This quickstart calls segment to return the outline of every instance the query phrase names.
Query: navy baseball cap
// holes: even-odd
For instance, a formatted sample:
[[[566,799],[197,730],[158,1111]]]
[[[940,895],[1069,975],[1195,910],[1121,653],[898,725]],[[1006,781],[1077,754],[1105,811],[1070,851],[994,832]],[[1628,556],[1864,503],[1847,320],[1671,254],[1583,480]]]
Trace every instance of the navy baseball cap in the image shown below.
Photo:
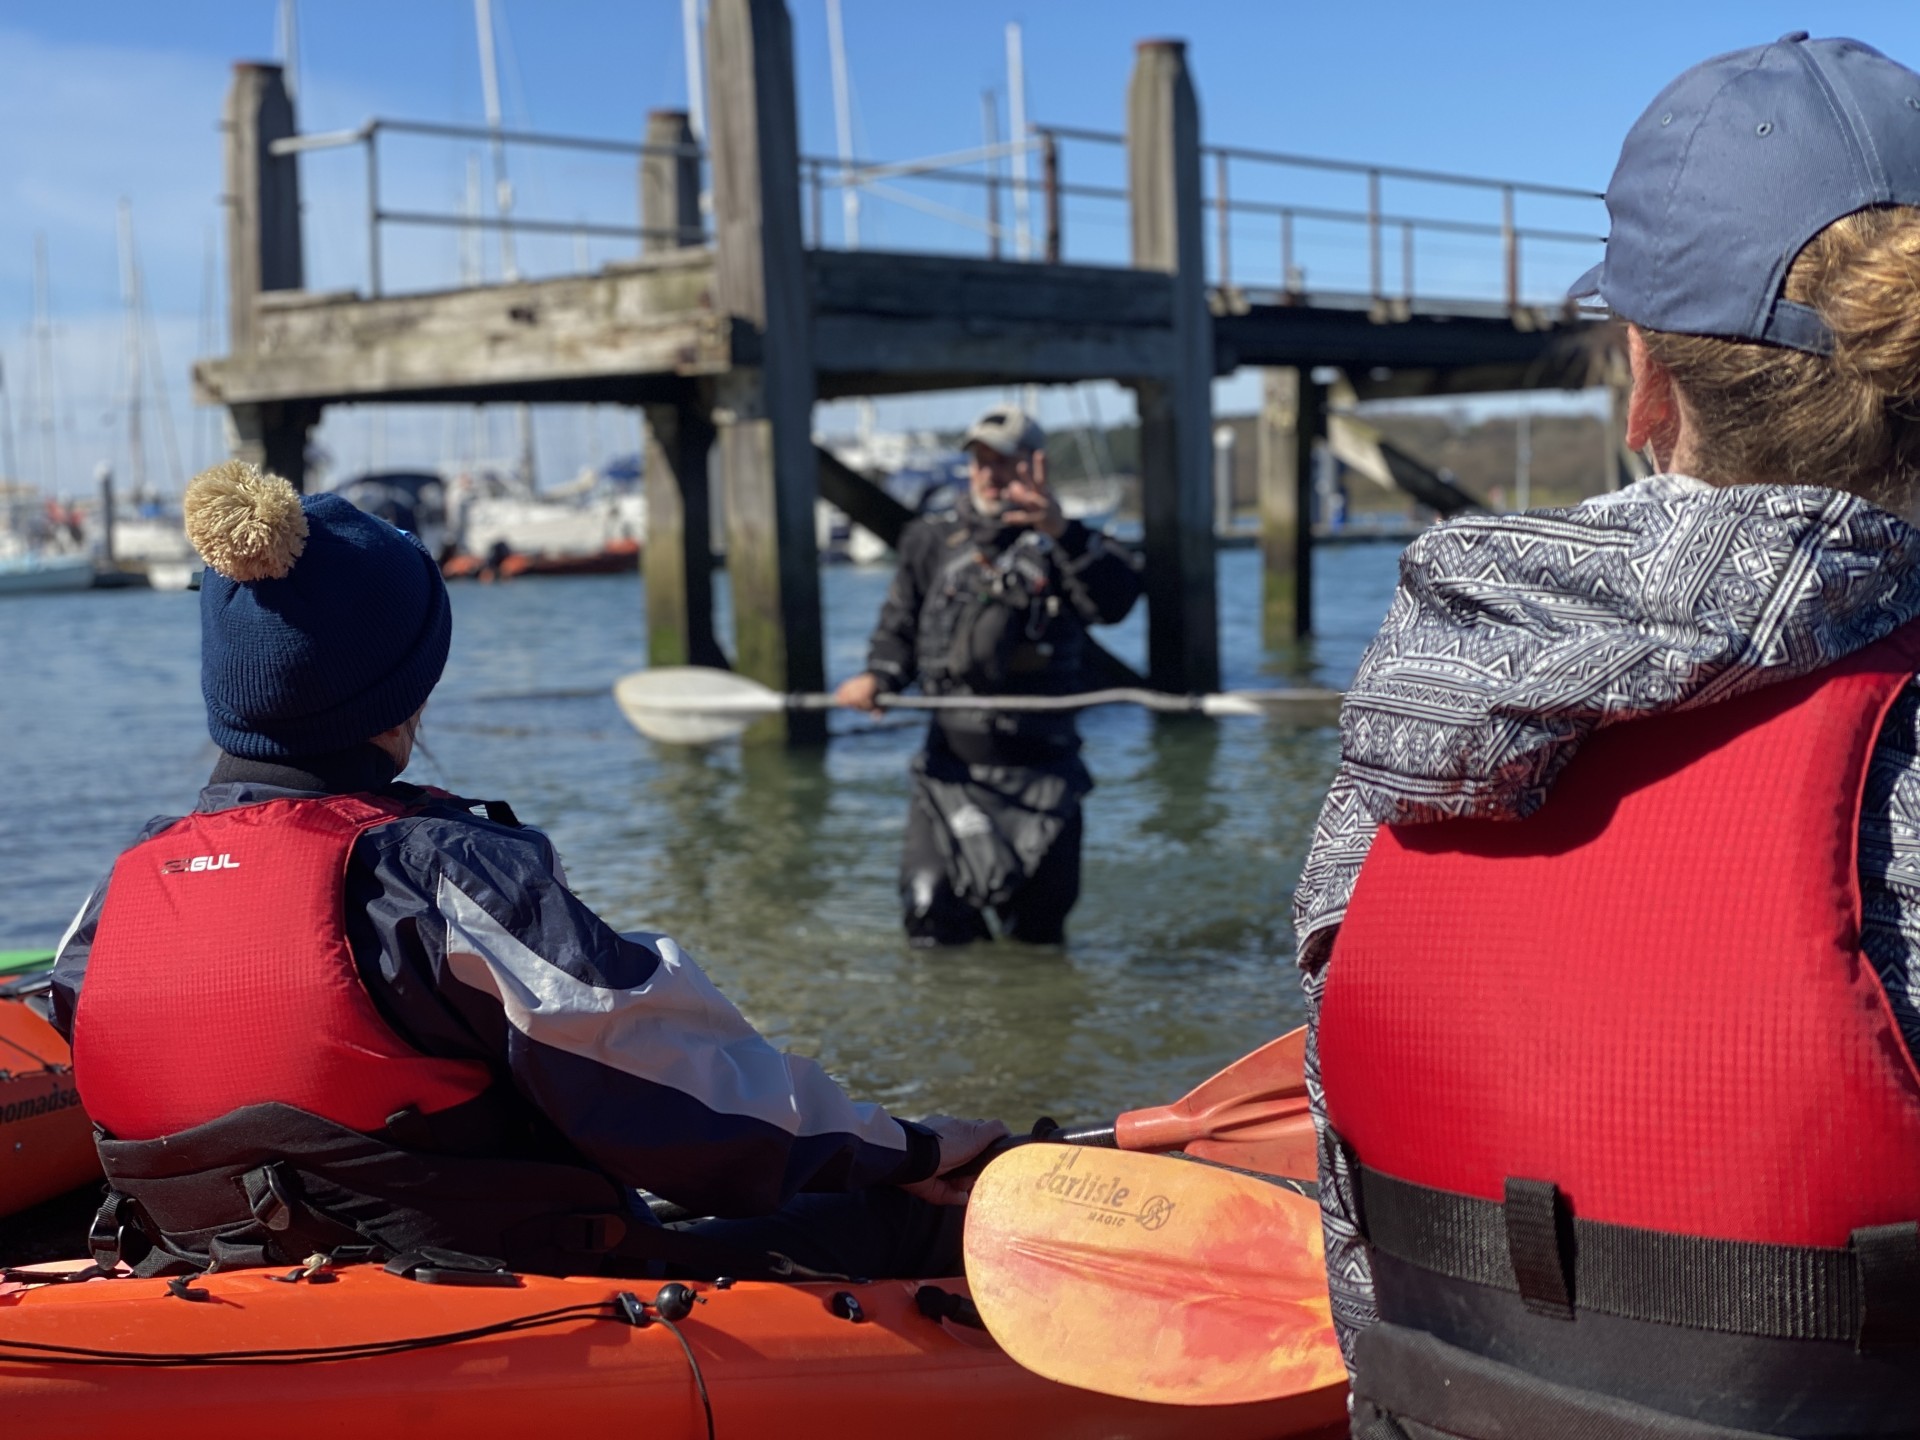
[[[1815,309],[1783,298],[1787,269],[1807,243],[1834,221],[1866,207],[1891,204],[1920,206],[1920,76],[1858,40],[1812,39],[1797,31],[1769,45],[1718,56],[1688,70],[1664,89],[1630,130],[1605,196],[1611,222],[1604,259],[1571,287],[1571,298],[1600,297],[1615,315],[1653,330],[1763,342],[1818,354],[1831,353],[1833,337]]]

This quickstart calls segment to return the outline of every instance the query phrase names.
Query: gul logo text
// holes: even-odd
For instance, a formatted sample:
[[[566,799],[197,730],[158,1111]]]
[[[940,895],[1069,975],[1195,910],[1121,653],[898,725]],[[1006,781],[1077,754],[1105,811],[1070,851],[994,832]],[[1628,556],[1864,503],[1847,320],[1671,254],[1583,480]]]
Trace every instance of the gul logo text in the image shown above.
[[[239,869],[238,863],[227,853],[216,855],[203,855],[164,861],[160,869],[162,874],[167,875]]]
[[[1035,1182],[1036,1187],[1062,1202],[1088,1210],[1088,1221],[1112,1227],[1122,1226],[1128,1218],[1148,1229],[1157,1231],[1170,1217],[1175,1205],[1164,1196],[1153,1196],[1134,1202],[1131,1189],[1114,1176],[1101,1174],[1097,1160],[1090,1160],[1084,1173],[1078,1168],[1085,1151],[1070,1150]]]

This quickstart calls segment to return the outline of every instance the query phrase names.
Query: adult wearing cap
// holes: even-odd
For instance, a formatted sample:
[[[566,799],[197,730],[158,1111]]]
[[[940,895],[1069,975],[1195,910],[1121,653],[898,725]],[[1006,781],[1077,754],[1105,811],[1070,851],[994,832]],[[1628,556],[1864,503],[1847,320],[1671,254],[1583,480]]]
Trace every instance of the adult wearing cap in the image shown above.
[[[899,692],[917,681],[929,695],[1068,694],[1089,688],[1084,668],[1088,627],[1122,620],[1142,593],[1138,564],[1130,552],[1082,523],[1066,519],[1047,481],[1044,431],[1019,408],[997,405],[980,416],[964,435],[970,486],[951,518],[917,518],[901,534],[899,566],[871,640],[866,670],[838,687],[840,704],[873,712],[881,695]],[[923,751],[915,758],[899,888],[906,930],[914,945],[954,945],[992,938],[987,914],[997,914],[1006,936],[1034,944],[1058,944],[1079,893],[1083,797],[1092,787],[1072,712],[1012,713],[985,708],[936,711]]]
[[[955,1266],[963,1184],[937,1179],[1005,1130],[939,1116],[917,1125],[851,1100],[813,1062],[775,1052],[668,937],[617,935],[569,891],[554,846],[499,802],[478,803],[401,783],[424,705],[448,658],[452,612],[436,564],[413,538],[331,494],[300,498],[285,481],[234,462],[200,475],[185,492],[186,531],[208,566],[200,593],[203,693],[219,759],[192,815],[154,820],[82,907],[55,960],[52,1018],[72,1042],[76,1080],[111,1188],[93,1234],[95,1258],[146,1272],[302,1262],[315,1251],[418,1261],[422,1246],[478,1257],[433,1263],[565,1273],[815,1269],[864,1274],[949,1273]],[[638,1188],[723,1221],[683,1233],[656,1226]]]
[[[1576,286],[1622,320],[1634,378],[1627,437],[1657,461],[1655,477],[1570,510],[1452,521],[1408,548],[1399,592],[1345,702],[1342,757],[1295,903],[1313,1032],[1309,1071],[1323,1134],[1322,1194],[1334,1312],[1354,1375],[1355,1436],[1859,1437],[1920,1434],[1920,660],[1920,75],[1857,42],[1794,36],[1702,63],[1666,87],[1631,130],[1606,196],[1612,223],[1603,264]]]

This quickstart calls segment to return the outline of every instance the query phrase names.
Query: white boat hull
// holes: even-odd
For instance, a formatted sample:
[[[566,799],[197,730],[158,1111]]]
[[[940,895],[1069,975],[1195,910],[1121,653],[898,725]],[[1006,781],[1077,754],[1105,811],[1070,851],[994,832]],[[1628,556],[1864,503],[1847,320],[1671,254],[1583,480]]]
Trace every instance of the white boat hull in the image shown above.
[[[83,555],[64,555],[49,557],[29,555],[22,557],[0,557],[0,595],[68,591],[91,588],[94,576],[91,559]]]

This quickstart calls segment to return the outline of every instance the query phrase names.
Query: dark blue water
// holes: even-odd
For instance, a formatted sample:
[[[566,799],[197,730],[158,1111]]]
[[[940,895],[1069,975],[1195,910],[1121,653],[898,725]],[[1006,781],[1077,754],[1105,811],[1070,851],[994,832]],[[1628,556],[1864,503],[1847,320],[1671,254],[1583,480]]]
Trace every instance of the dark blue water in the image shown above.
[[[664,929],[688,946],[757,1024],[787,1047],[818,1056],[857,1093],[904,1110],[1075,1119],[1176,1097],[1214,1068],[1298,1022],[1287,903],[1336,754],[1335,735],[1249,720],[1166,722],[1115,708],[1086,716],[1087,758],[1100,786],[1089,799],[1084,891],[1064,952],[994,945],[934,954],[907,949],[897,929],[894,875],[904,815],[904,770],[920,728],[837,718],[846,735],[820,757],[730,744],[702,751],[659,748],[630,731],[609,696],[612,680],[641,663],[644,639],[641,587],[629,576],[456,587],[453,657],[422,728],[427,749],[408,777],[482,797],[503,797],[556,839],[575,888],[617,927]],[[185,810],[214,760],[199,701],[197,595],[129,591],[0,598],[0,949],[53,944],[90,886],[148,815]],[[1390,546],[1322,551],[1316,578],[1322,620],[1307,679],[1345,682],[1389,600],[1397,555]],[[1232,689],[1291,683],[1287,659],[1261,647],[1257,556],[1241,550],[1221,555],[1224,684]],[[889,574],[845,568],[823,572],[832,676],[857,670]],[[1139,662],[1145,631],[1139,616],[1106,635],[1112,649]]]

